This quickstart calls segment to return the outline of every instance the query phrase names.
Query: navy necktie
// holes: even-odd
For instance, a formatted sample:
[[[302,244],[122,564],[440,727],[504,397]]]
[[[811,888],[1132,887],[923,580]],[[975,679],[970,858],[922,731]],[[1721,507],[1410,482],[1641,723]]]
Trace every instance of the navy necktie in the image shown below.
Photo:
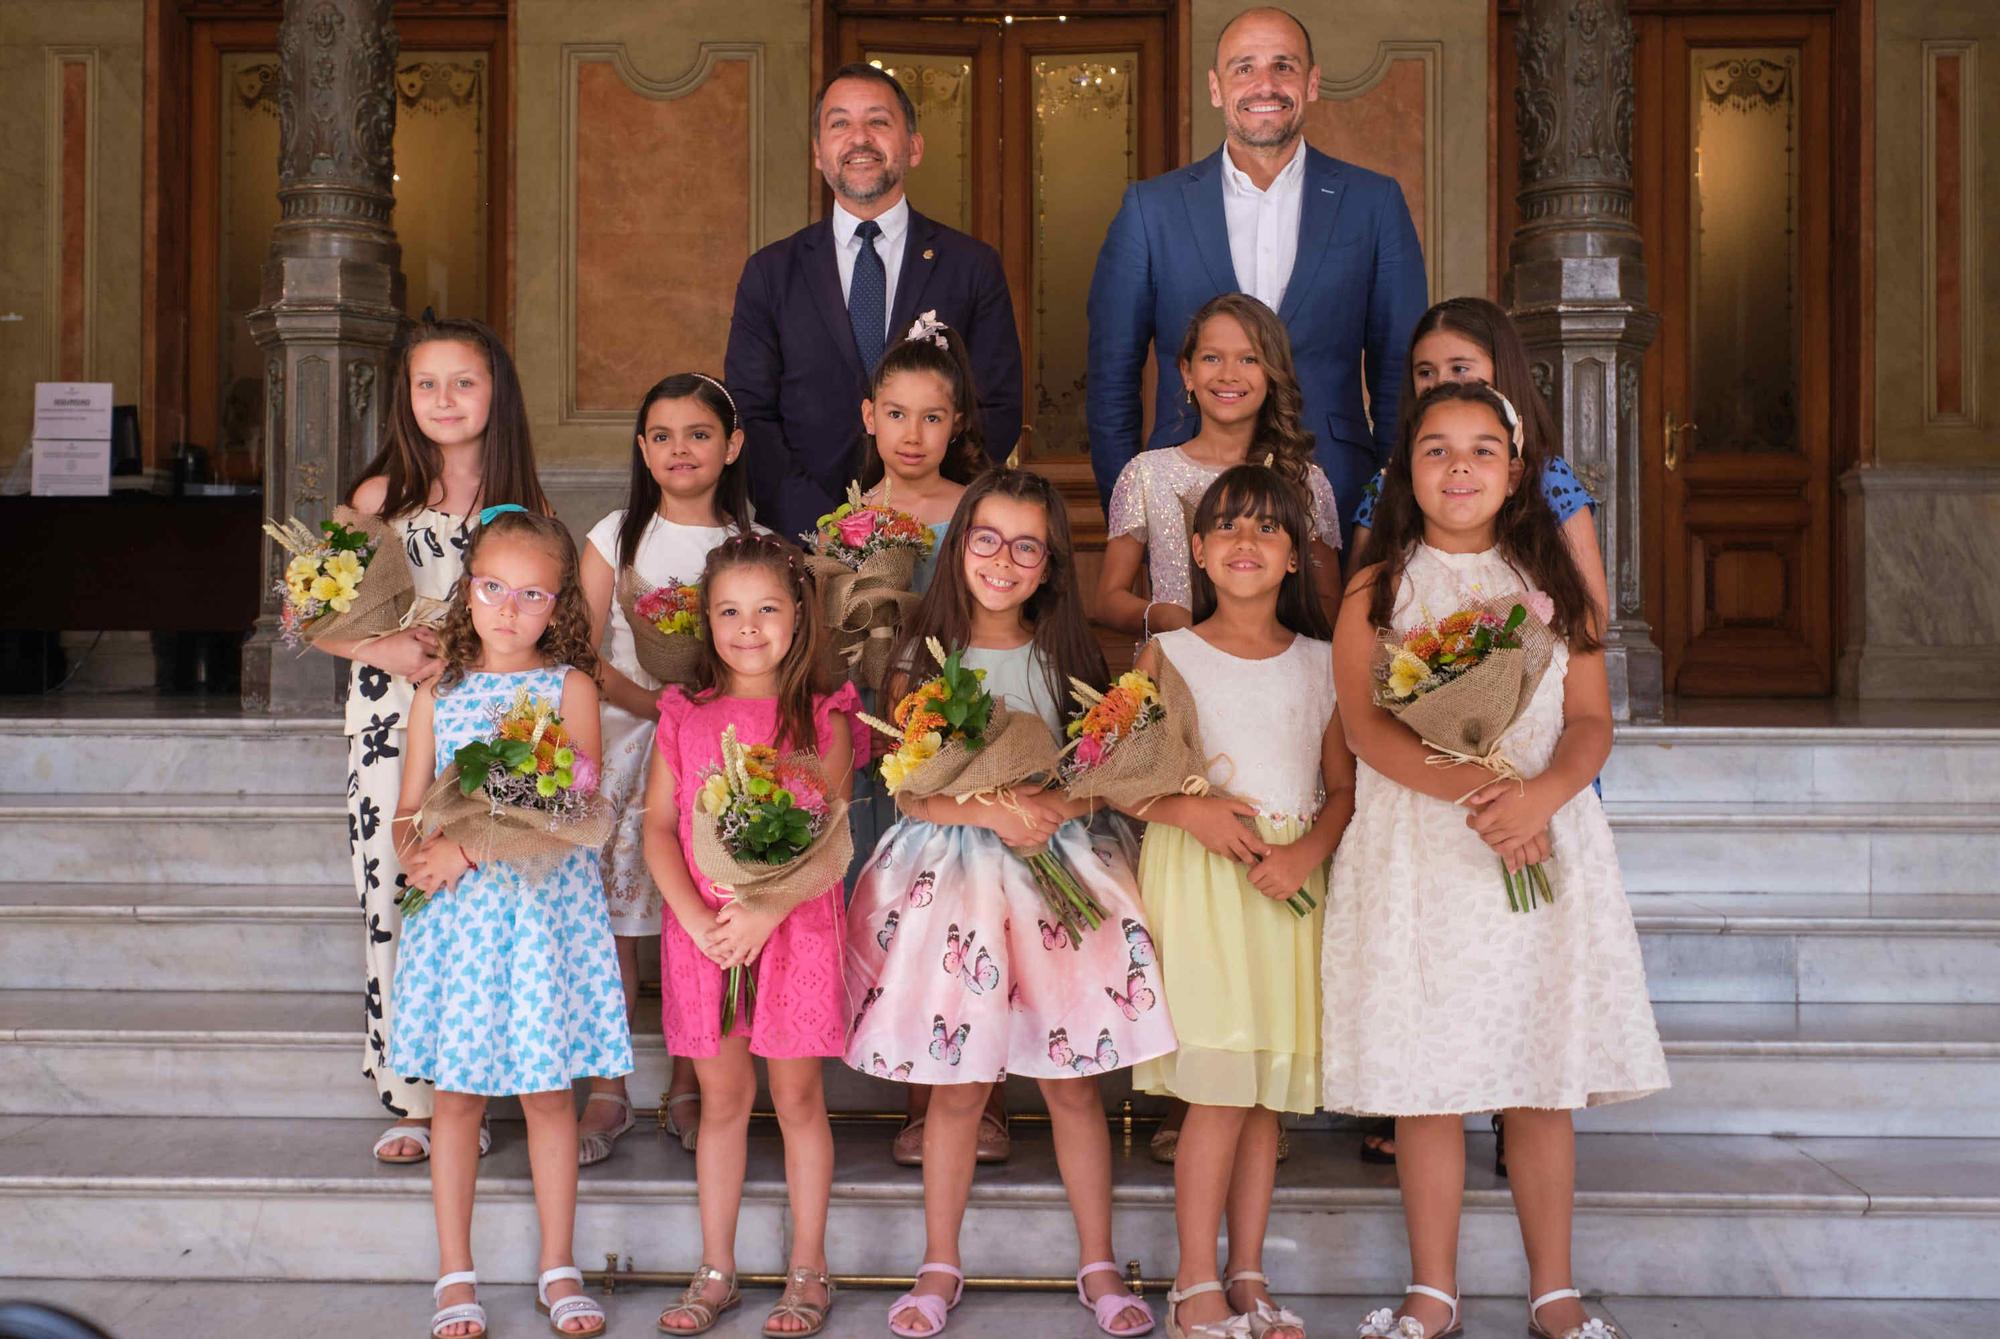
[[[864,371],[871,374],[884,353],[887,315],[885,266],[875,247],[875,240],[883,230],[875,220],[864,220],[858,226],[854,235],[862,241],[850,282],[848,308],[857,348]]]

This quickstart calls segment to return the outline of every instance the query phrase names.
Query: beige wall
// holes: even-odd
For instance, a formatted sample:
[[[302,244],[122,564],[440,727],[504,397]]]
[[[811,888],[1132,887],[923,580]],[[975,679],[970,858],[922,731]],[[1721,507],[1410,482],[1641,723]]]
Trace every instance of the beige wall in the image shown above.
[[[2000,246],[2000,28],[2000,5],[1990,0],[1899,0],[1877,4],[1876,194],[1876,320],[1877,462],[1883,465],[2000,465]],[[1935,169],[1941,101],[1948,105],[1952,57],[1964,96],[1966,195],[1955,211]],[[1957,336],[1964,348],[1964,391],[1972,413],[1939,415],[1933,402],[1941,348],[1949,350],[1953,288],[1970,318]],[[1953,284],[1949,245],[1927,244],[1927,233],[1941,206],[1959,222],[1964,242],[1958,283]],[[1946,87],[1926,70],[1943,61]],[[1943,306],[1937,290],[1940,262],[1945,268]]]
[[[0,240],[0,341],[0,472],[12,466],[31,431],[34,382],[59,376],[52,349],[61,308],[57,276],[60,236],[50,223],[60,169],[51,149],[61,94],[59,56],[86,61],[85,89],[94,131],[86,188],[91,224],[86,236],[89,280],[83,296],[87,332],[81,379],[112,381],[118,402],[135,402],[139,393],[140,208],[143,54],[143,0],[0,0]]]

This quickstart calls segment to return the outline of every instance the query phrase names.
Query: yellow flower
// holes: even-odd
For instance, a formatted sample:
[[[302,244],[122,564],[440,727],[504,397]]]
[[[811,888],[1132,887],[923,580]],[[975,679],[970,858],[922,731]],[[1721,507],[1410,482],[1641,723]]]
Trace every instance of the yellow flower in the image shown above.
[[[911,773],[936,756],[942,746],[942,737],[938,732],[932,731],[908,740],[902,747],[885,757],[882,764],[882,775],[885,786],[892,795],[901,788]]]
[[[1151,678],[1142,672],[1134,670],[1121,675],[1115,686],[1129,692],[1142,703],[1159,700],[1157,689]]]
[[[712,816],[720,814],[728,805],[730,797],[728,782],[721,773],[716,773],[708,778],[703,784],[698,796],[698,804],[702,811]]]
[[[318,574],[318,564],[315,559],[305,556],[292,558],[285,571],[285,580],[295,589],[302,588],[310,583]]]
[[[1387,685],[1392,696],[1399,699],[1408,698],[1429,675],[1429,669],[1422,660],[1407,651],[1398,650],[1392,660]]]
[[[356,584],[365,570],[357,555],[350,551],[342,551],[331,556],[325,563],[325,569],[328,574],[347,584]]]

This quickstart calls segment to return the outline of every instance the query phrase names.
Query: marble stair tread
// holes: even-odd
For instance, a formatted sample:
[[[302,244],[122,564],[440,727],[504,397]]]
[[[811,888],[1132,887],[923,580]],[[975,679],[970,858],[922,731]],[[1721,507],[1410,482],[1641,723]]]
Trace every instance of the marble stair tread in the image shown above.
[[[2000,932],[2000,893],[1953,895],[1949,894],[1634,892],[1627,897],[1640,931],[1809,933],[1934,934]],[[1994,885],[2000,888],[2000,872],[1995,872]]]
[[[71,817],[120,817],[218,819],[267,819],[344,817],[344,797],[324,792],[299,794],[127,794],[112,792],[87,792],[40,794],[0,792],[0,818]]]
[[[352,920],[356,914],[354,889],[349,885],[315,884],[256,884],[82,883],[70,884],[0,883],[0,918],[36,915],[146,915],[206,912],[254,918],[266,916],[297,919],[304,915]]]
[[[2000,810],[1985,803],[1873,802],[1798,802],[1686,800],[1622,800],[1608,798],[1603,805],[1614,829],[1669,828],[1888,830],[2000,832]]]

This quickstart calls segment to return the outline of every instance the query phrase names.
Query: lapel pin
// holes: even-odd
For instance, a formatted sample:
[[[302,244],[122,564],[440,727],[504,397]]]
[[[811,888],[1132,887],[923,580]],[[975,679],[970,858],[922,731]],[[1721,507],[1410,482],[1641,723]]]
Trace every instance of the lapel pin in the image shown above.
[[[922,259],[929,261],[934,260],[935,256],[935,249],[926,248],[922,254]]]

